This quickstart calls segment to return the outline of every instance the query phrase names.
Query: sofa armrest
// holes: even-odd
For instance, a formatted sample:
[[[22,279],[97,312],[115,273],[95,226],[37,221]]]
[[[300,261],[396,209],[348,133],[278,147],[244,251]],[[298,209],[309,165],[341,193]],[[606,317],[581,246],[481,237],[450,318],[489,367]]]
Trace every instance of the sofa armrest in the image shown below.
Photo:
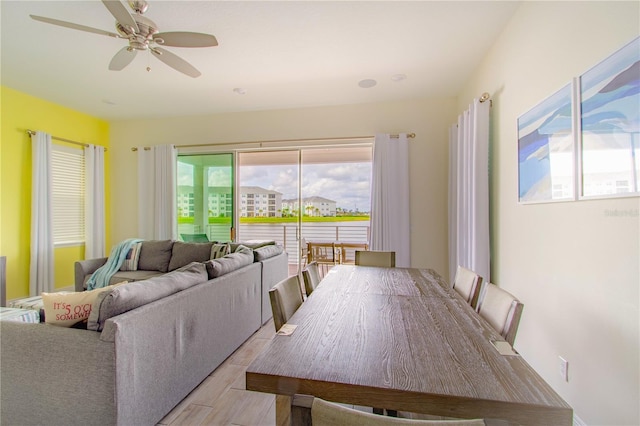
[[[108,258],[106,257],[101,258],[89,259],[80,261],[76,261],[74,266],[75,272],[75,291],[81,292],[85,290],[84,285],[85,279],[87,275],[93,274],[97,269],[105,264]]]
[[[40,324],[0,321],[0,356],[2,360],[0,398],[0,424],[5,425],[81,425],[116,425],[115,368],[115,343],[102,341],[98,332]]]

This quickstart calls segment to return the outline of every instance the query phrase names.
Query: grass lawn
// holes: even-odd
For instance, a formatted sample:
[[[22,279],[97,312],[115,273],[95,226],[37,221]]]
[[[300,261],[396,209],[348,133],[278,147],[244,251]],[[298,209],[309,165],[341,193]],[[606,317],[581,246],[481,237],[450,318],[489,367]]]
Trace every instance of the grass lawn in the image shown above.
[[[318,217],[304,216],[301,221],[307,223],[318,222],[340,222],[363,221],[369,221],[371,217],[363,215],[359,215],[357,216]],[[297,217],[251,217],[253,218],[242,217],[239,222],[247,224],[252,223],[297,223],[298,219]],[[211,224],[231,224],[231,218],[216,218],[210,217],[208,221]],[[177,219],[179,224],[193,224],[193,218],[185,218],[181,217]]]

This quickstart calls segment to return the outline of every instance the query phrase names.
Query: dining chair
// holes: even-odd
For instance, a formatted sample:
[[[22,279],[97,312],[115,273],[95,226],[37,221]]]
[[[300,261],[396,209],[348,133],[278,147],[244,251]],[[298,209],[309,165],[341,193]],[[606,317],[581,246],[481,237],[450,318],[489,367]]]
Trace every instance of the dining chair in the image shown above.
[[[484,287],[478,306],[478,312],[480,316],[487,320],[494,329],[498,331],[501,335],[509,344],[513,346],[523,309],[523,304],[514,296],[505,290],[492,283],[487,283]]]
[[[457,426],[480,426],[485,424],[484,419],[422,420],[400,418],[374,414],[351,408],[315,397],[304,395],[294,395],[291,408],[295,408],[296,404],[301,407],[310,406],[310,424],[313,426],[332,426],[336,425],[347,426],[362,426],[367,425],[371,426],[404,425]],[[292,420],[294,417],[294,410],[292,410]]]
[[[311,294],[319,284],[321,279],[319,273],[318,265],[316,261],[310,263],[303,269],[302,274],[303,277],[305,290],[307,297],[311,295]]]
[[[466,302],[470,304],[474,309],[476,309],[483,279],[477,273],[459,265],[458,264],[453,285],[454,290],[464,298]]]
[[[340,260],[339,258],[341,264],[355,264],[355,252],[358,250],[368,250],[369,246],[367,242],[340,242],[337,248],[340,253]]]
[[[309,254],[308,249],[308,244],[305,238],[303,237],[299,239],[300,248],[300,252],[301,262],[304,268],[304,266],[306,266],[308,259]]]
[[[386,251],[356,250],[355,255],[355,265],[366,266],[394,267],[395,267],[395,251]]]
[[[303,295],[299,275],[293,275],[281,281],[269,290],[269,295],[276,332],[284,325],[295,312],[303,302]]]
[[[336,242],[320,241],[318,242],[307,242],[309,255],[308,258],[310,263],[313,261],[317,262],[320,278],[323,278],[331,268],[339,263],[339,252],[336,248]]]

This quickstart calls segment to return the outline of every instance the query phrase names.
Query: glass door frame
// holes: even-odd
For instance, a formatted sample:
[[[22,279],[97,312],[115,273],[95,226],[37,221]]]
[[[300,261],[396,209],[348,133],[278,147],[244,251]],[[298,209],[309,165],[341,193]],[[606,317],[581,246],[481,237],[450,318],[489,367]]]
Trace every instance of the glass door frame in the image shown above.
[[[224,197],[225,200],[219,198],[215,200],[218,206],[221,201],[225,201],[223,209],[224,218],[228,217],[230,222],[228,226],[229,230],[228,238],[232,238],[235,225],[235,207],[234,203],[235,197],[235,188],[233,180],[235,175],[235,153],[226,151],[224,152],[178,152],[177,158],[177,162],[190,165],[194,168],[192,177],[193,181],[193,199],[194,197],[193,226],[192,237],[197,238],[191,241],[197,242],[201,241],[199,235],[204,233],[211,242],[220,238],[213,235],[209,232],[211,228],[209,217],[209,197],[210,189],[208,172],[205,177],[205,171],[208,171],[210,167],[231,167],[231,172],[229,177],[231,181],[229,187],[230,197]],[[206,157],[208,156],[229,156],[229,162],[224,164],[205,164],[207,161],[191,161],[185,160],[189,157]],[[230,199],[231,203],[231,215],[227,216],[227,208],[226,199]],[[176,204],[180,205],[179,194],[177,194],[176,200]],[[181,232],[178,230],[178,237],[184,239]],[[221,214],[219,208],[217,208],[218,216]],[[180,186],[176,180],[176,189]],[[222,235],[216,232],[215,235]],[[177,179],[180,175],[178,171]],[[199,230],[200,225],[203,229]],[[199,200],[196,204],[196,199]],[[178,229],[180,225],[178,222]]]

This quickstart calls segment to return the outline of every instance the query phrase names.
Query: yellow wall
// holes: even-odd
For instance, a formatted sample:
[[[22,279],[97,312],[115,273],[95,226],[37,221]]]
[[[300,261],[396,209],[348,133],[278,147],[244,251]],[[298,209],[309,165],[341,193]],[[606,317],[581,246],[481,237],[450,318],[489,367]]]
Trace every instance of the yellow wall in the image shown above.
[[[54,136],[81,142],[87,142],[108,147],[109,141],[109,124],[105,121],[2,86],[0,90],[1,109],[0,160],[0,254],[7,257],[7,300],[29,296],[31,169],[31,143],[25,129],[44,131]],[[56,288],[72,286],[74,281],[73,262],[84,257],[84,246],[60,248],[55,250],[55,278]],[[105,201],[108,209],[110,197],[109,174],[109,153],[105,157]],[[107,217],[107,247],[110,247],[109,232],[110,217]]]

